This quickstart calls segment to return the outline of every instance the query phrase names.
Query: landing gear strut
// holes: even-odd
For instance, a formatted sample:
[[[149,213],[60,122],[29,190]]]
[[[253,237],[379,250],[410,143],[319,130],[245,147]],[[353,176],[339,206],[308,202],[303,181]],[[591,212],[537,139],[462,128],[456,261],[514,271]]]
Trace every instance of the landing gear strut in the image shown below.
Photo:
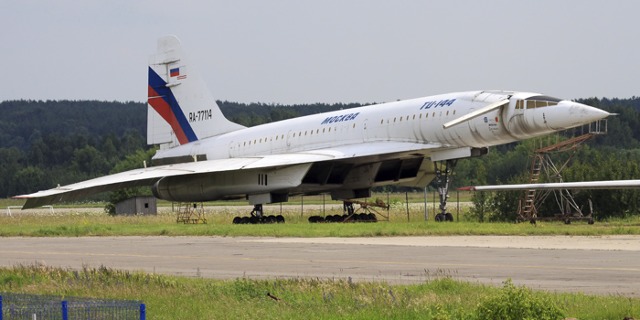
[[[438,163],[437,161],[435,164],[435,169],[437,189],[438,190],[440,203],[439,208],[440,212],[435,216],[435,222],[449,221],[453,221],[453,215],[446,210],[447,203],[449,187],[449,183],[451,182],[451,175],[457,163],[457,160],[448,160]]]
[[[270,215],[268,216],[264,215],[263,206],[262,204],[256,204],[253,209],[250,213],[250,216],[240,217],[235,217],[233,220],[233,224],[256,224],[277,223],[283,223],[286,221],[282,215]]]

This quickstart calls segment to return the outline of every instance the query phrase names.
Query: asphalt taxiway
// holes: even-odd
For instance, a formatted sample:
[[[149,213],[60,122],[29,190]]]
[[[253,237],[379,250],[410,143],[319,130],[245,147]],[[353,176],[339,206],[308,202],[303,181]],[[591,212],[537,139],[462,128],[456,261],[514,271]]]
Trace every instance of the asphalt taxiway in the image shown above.
[[[256,279],[309,277],[323,279],[350,278],[355,281],[383,281],[391,283],[416,283],[440,277],[447,277],[467,281],[500,285],[504,281],[511,278],[514,283],[537,289],[640,297],[640,236],[623,236],[574,237],[564,236],[525,236],[386,237],[368,238],[262,238],[240,237],[89,237],[67,238],[27,238],[13,237],[0,239],[0,266],[41,263],[47,265],[73,268],[106,266],[111,268],[195,277],[207,277],[225,279],[243,277]]]

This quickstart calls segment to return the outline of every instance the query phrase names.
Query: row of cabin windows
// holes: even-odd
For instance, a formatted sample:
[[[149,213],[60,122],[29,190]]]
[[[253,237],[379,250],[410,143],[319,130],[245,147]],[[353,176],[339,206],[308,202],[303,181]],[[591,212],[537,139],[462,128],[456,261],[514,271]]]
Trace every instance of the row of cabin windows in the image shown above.
[[[269,141],[273,141],[273,137],[269,138],[263,138],[246,141],[243,144],[243,146],[249,146],[253,144],[256,144]],[[314,129],[309,131],[305,131],[293,132],[292,138],[305,136],[314,134]],[[404,120],[408,121],[410,117],[414,120],[416,119],[416,114],[411,116],[407,115],[406,117],[394,117],[393,120],[394,123],[398,122],[402,122],[404,118]],[[332,126],[327,128],[317,129],[315,130],[315,134],[326,133],[330,133],[332,130]],[[447,110],[444,116],[454,115],[456,114],[456,110]],[[284,140],[284,134],[274,136],[276,141],[280,140],[278,139]],[[429,118],[429,112],[424,113],[424,118],[427,119]],[[436,112],[434,111],[431,115],[432,118],[436,117]],[[422,119],[423,115],[421,112],[418,116],[418,119]],[[383,118],[379,124],[384,124],[384,120]],[[356,127],[355,122],[352,126],[352,129]],[[391,123],[389,119],[387,119],[387,123]],[[441,110],[440,115],[441,116],[443,115]],[[337,130],[336,126],[333,130]]]
[[[402,122],[404,118],[407,122],[411,116],[412,121],[416,119],[416,115],[415,114],[412,116],[407,115],[406,117],[394,117],[393,119],[393,123],[400,122]],[[445,114],[445,116],[449,116],[449,114],[455,115],[456,114],[456,110],[447,110]],[[425,113],[424,112],[424,116],[425,120],[429,118],[429,112]],[[436,117],[436,111],[432,112],[431,117],[434,118]],[[422,113],[418,115],[418,119],[422,119],[423,118],[423,114]],[[380,124],[384,124],[384,119],[381,119],[381,120]],[[391,119],[387,119],[387,124],[389,124]],[[439,116],[443,116],[442,112],[441,110]]]
[[[251,145],[274,140],[273,137],[269,138],[265,137],[264,139],[260,138],[261,139],[256,139],[243,142],[243,146],[249,146]],[[309,131],[303,131],[295,132],[292,134],[292,138],[305,136],[314,134],[314,129]],[[315,134],[328,133],[332,132],[332,128],[333,127],[324,128],[315,130]],[[275,138],[276,141],[280,140],[284,140],[284,134],[276,135]],[[356,128],[355,122],[352,126],[352,128]],[[337,126],[333,130],[337,132]],[[240,147],[240,144],[237,145]]]
[[[556,101],[534,100],[526,100],[526,109],[538,108],[557,105],[559,103]],[[264,142],[268,142],[268,138],[261,139],[257,139],[246,141],[242,144],[245,146]],[[516,109],[525,109],[525,100],[518,100],[516,103]],[[400,122],[404,119],[408,121],[410,117],[408,114],[406,117],[393,117],[393,123]],[[450,112],[455,116],[456,110],[447,110],[445,116],[449,116]],[[310,131],[304,131],[304,136],[310,135],[314,134],[314,129]],[[328,127],[322,129],[322,133],[331,132],[332,128]],[[276,135],[274,140],[284,139],[284,134],[280,135],[281,136]],[[300,137],[303,135],[303,131],[298,131],[297,136]],[[428,120],[429,116],[428,112],[424,114],[424,118]],[[433,119],[436,115],[435,110],[431,115]],[[316,129],[315,133],[318,134],[320,133],[320,129]],[[413,120],[417,119],[415,113],[412,117]],[[422,112],[418,117],[419,119],[423,118]],[[384,124],[384,119],[381,119],[380,124]],[[296,137],[296,133],[294,132],[292,137]],[[390,119],[387,119],[387,124],[390,123]],[[353,127],[354,129],[356,126],[354,122]],[[272,137],[269,141],[274,141]],[[442,116],[442,110],[439,115]],[[337,128],[333,129],[337,131]]]

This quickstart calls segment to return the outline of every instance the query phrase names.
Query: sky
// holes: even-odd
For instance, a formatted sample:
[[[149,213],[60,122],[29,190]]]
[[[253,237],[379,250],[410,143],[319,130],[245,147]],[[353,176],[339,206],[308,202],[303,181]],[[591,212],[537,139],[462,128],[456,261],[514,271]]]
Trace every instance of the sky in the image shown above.
[[[249,103],[256,102],[279,104],[355,102],[364,103],[392,101],[458,91],[496,89],[536,92],[567,99],[595,97],[628,98],[640,95],[640,30],[637,23],[640,1],[558,0],[523,1],[493,0],[430,1],[334,0],[313,1],[293,0],[218,0],[214,1],[122,0],[0,0],[0,53],[3,74],[0,78],[0,101],[17,99],[60,100],[146,101],[148,57],[155,52],[158,38],[171,33],[178,36],[193,66],[197,67],[216,99]]]

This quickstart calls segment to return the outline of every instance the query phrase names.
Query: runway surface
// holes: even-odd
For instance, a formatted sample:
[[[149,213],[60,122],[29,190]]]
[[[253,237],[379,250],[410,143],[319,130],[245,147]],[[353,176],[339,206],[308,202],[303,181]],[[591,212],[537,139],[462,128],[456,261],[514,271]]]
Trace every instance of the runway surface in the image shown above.
[[[563,236],[531,236],[523,237],[501,236],[457,236],[451,237],[322,238],[178,237],[91,237],[69,238],[0,238],[0,266],[41,263],[53,266],[80,268],[84,265],[92,267],[105,266],[113,268],[195,277],[207,277],[225,279],[242,277],[261,279],[308,277],[317,278],[348,278],[366,281],[385,281],[391,283],[415,283],[446,276],[461,280],[499,285],[510,277],[514,283],[538,289],[640,297],[640,236],[567,237]]]

